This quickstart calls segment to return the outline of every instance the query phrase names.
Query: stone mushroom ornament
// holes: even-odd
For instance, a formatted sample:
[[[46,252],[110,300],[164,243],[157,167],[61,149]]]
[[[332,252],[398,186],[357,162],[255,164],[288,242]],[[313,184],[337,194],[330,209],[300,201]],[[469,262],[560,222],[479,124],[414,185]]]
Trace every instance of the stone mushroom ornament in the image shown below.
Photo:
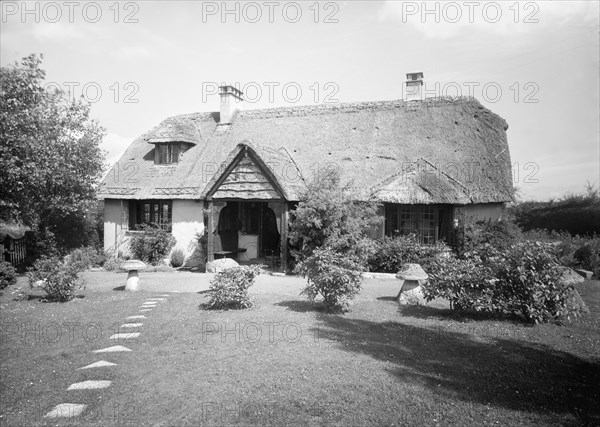
[[[146,264],[139,260],[128,260],[122,264],[121,268],[128,271],[127,281],[126,282],[125,291],[136,291],[140,290],[139,281],[138,270],[142,270],[146,268]]]
[[[428,276],[419,264],[412,263],[408,263],[403,265],[396,275],[396,277],[402,281],[397,298],[398,302],[402,304],[425,304],[425,299],[423,294],[421,285],[427,284]]]

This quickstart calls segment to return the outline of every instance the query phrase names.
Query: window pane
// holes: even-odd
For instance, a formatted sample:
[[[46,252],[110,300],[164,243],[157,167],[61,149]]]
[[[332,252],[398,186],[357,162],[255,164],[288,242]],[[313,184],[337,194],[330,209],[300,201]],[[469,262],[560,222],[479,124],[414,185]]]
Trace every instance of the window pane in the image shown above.
[[[429,205],[403,205],[385,204],[385,235],[390,236],[398,234],[403,235],[416,234],[419,242],[426,244],[431,244],[435,242],[436,218],[436,207]]]
[[[175,144],[170,144],[172,148],[172,156],[171,163],[176,163],[179,161],[180,149],[180,144],[178,143],[173,143]]]
[[[153,202],[152,205],[152,222],[157,223],[159,222],[159,203],[157,202]]]
[[[158,153],[158,164],[164,164],[166,161],[166,157],[165,159],[166,153],[166,146],[162,144],[156,144],[156,149]]]

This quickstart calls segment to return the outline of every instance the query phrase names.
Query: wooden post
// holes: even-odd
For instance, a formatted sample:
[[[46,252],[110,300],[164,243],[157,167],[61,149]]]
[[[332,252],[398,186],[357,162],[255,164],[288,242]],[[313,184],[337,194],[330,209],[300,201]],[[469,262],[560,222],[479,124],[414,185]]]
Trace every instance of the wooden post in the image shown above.
[[[284,207],[281,214],[281,239],[280,248],[281,264],[281,268],[284,273],[287,272],[287,266],[288,244],[288,237],[287,239],[288,231],[288,207],[287,202],[284,202]]]
[[[209,210],[208,219],[208,231],[207,252],[207,262],[214,261],[214,227],[213,208],[214,209],[212,198],[208,202],[208,212]]]

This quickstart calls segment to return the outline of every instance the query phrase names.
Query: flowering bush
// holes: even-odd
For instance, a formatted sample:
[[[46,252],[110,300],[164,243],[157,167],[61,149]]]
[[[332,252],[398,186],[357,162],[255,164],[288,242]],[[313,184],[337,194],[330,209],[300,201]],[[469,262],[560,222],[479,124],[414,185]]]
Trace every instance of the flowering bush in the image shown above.
[[[105,260],[105,256],[103,252],[98,252],[95,248],[91,247],[83,247],[81,248],[75,249],[68,254],[66,258],[66,261],[79,271],[83,271],[88,269],[92,267],[100,267],[104,264]]]
[[[175,244],[175,239],[173,235],[156,224],[151,225],[141,225],[140,229],[142,233],[134,235],[130,241],[130,249],[135,258],[154,265],[160,263],[166,256]]]
[[[352,257],[338,252],[329,248],[319,248],[296,266],[296,272],[300,273],[307,278],[307,285],[301,293],[307,296],[310,301],[314,302],[318,295],[322,295],[326,309],[338,311],[359,293],[362,281],[362,270],[360,262]]]
[[[210,285],[208,293],[210,299],[207,304],[207,308],[212,309],[241,309],[251,307],[253,303],[248,293],[249,287],[253,285],[255,279],[260,273],[260,265],[243,266],[228,268],[216,274]]]
[[[0,289],[3,289],[10,285],[14,285],[16,282],[16,272],[13,266],[8,262],[4,261],[0,261]]]
[[[78,280],[78,271],[77,267],[67,262],[62,262],[59,258],[53,257],[42,257],[35,262],[33,268],[28,274],[29,284],[31,288],[38,287],[45,291],[49,300],[64,301],[68,301],[74,298],[77,291],[83,286],[83,281]]]
[[[522,315],[529,322],[536,323],[576,316],[587,310],[572,284],[565,283],[562,279],[564,268],[559,265],[553,252],[553,245],[539,242],[520,242],[502,250],[497,250],[491,246],[486,249],[486,256],[482,257],[478,251],[464,252],[461,257],[452,256],[437,260],[433,265],[429,283],[424,286],[424,295],[428,301],[438,297],[449,299],[452,309],[496,312],[508,312]]]
[[[520,230],[516,224],[510,220],[486,221],[475,221],[469,218],[464,224],[464,229],[462,233],[462,237],[459,241],[458,250],[459,254],[469,253],[476,254],[484,260],[488,257],[493,256],[498,251],[502,251],[521,240],[522,234]]]
[[[496,284],[491,269],[482,262],[479,257],[460,259],[453,255],[438,258],[432,261],[428,274],[429,282],[423,286],[423,294],[428,302],[436,298],[443,298],[449,301],[452,309],[459,311],[473,310],[478,311],[501,311],[503,307],[496,295]]]
[[[376,248],[369,260],[369,267],[370,271],[393,273],[398,272],[402,265],[406,263],[418,263],[427,273],[431,268],[431,264],[439,257],[443,254],[450,252],[450,248],[441,241],[431,245],[420,244],[415,234],[411,234],[387,238],[376,242]]]
[[[501,291],[501,296],[507,310],[514,313],[521,313],[528,321],[536,323],[578,315],[582,310],[572,303],[576,297],[576,292],[573,284],[565,284],[561,279],[564,269],[556,263],[547,245],[539,242],[523,242],[513,246],[501,256],[495,266],[495,270]]]

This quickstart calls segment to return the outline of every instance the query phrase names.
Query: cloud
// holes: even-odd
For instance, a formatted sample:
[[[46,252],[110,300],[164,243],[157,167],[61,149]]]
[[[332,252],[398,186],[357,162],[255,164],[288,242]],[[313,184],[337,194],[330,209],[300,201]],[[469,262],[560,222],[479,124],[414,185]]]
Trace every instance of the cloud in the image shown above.
[[[59,41],[61,42],[66,40],[81,39],[85,39],[86,37],[83,32],[79,29],[77,25],[73,24],[59,22],[55,23],[42,22],[33,26],[33,36],[40,41]]]
[[[454,37],[466,30],[470,35],[474,32],[502,35],[522,34],[538,29],[540,25],[554,27],[568,25],[574,22],[579,23],[587,23],[594,22],[598,15],[598,2],[528,2],[524,3],[481,1],[472,2],[450,1],[419,2],[415,1],[397,1],[387,0],[380,10],[378,16],[381,21],[390,20],[399,21],[404,25],[409,25],[425,34],[428,38],[437,38],[446,39]]]
[[[156,57],[157,55],[155,51],[145,46],[138,45],[136,46],[123,46],[116,49],[113,53],[119,60],[126,61],[136,61],[141,60],[152,59]]]

